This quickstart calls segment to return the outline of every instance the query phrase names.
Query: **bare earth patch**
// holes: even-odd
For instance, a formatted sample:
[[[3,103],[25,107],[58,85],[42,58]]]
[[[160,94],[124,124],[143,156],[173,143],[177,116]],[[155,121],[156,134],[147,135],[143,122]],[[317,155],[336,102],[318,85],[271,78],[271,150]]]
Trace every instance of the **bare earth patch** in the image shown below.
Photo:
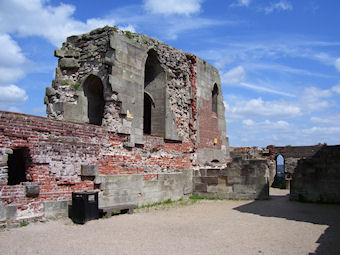
[[[158,254],[277,254],[337,254],[340,250],[340,205],[323,205],[289,202],[285,191],[273,191],[270,201],[249,201],[205,200],[194,203],[188,203],[184,206],[174,204],[167,206],[141,209],[132,215],[121,215],[88,222],[84,225],[75,225],[68,219],[64,219],[42,223],[30,224],[26,227],[0,231],[0,254]]]

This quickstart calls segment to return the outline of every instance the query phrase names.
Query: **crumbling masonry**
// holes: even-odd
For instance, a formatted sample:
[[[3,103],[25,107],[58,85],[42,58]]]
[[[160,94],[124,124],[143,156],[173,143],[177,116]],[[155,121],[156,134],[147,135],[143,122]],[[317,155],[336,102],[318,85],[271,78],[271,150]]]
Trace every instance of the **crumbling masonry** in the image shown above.
[[[45,102],[48,118],[8,112],[0,112],[0,226],[13,225],[22,220],[26,221],[67,214],[72,192],[95,190],[99,192],[99,206],[110,206],[128,203],[141,205],[170,199],[175,200],[195,194],[221,198],[238,199],[267,199],[269,195],[269,186],[275,171],[271,154],[255,158],[248,158],[236,153],[230,158],[226,129],[225,112],[219,75],[217,69],[196,56],[178,50],[147,36],[121,31],[113,27],[104,27],[83,35],[71,36],[55,54],[59,61],[51,87],[46,88]],[[306,193],[302,184],[299,189]],[[335,196],[331,201],[337,201]]]
[[[222,96],[220,78],[217,70],[203,60],[191,54],[187,54],[149,37],[119,30],[111,27],[105,27],[82,35],[69,37],[60,50],[55,50],[55,56],[59,58],[54,80],[51,87],[46,88],[45,102],[48,118],[5,112],[1,112],[0,127],[1,151],[0,180],[0,222],[4,224],[26,219],[41,218],[65,213],[73,191],[90,190],[98,190],[100,207],[130,202],[141,205],[168,199],[176,200],[193,193],[192,175],[202,167],[223,168],[230,161],[226,133],[225,110]]]

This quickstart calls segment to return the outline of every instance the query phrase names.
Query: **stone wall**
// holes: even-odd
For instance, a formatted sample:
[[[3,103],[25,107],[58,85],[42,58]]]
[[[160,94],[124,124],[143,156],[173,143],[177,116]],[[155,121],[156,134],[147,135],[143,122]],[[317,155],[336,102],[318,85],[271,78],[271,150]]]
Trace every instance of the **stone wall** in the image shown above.
[[[210,198],[237,199],[259,199],[261,200],[269,198],[269,178],[270,160],[264,159],[246,159],[241,156],[239,157],[233,157],[231,161],[226,168],[222,169],[216,168],[202,168],[198,171],[195,171],[193,180],[194,184],[193,190],[193,194]]]
[[[99,190],[100,204],[108,205],[131,202],[141,205],[169,199],[177,199],[192,194],[192,153],[192,144],[183,142],[177,143],[165,141],[162,137],[145,136],[145,145],[132,148],[123,147],[128,137],[108,130],[107,128],[88,124],[53,120],[41,117],[5,112],[0,112],[0,225],[23,220],[40,218],[67,213],[67,204],[73,191]],[[24,173],[25,180],[9,185],[8,180],[15,170],[10,168],[11,155],[22,148],[26,149],[29,155]],[[16,160],[27,160],[17,158]]]
[[[102,101],[103,109],[95,115],[102,115],[102,120],[96,124],[107,127],[109,130],[129,136],[125,145],[132,148],[145,143],[143,133],[160,136],[166,140],[192,142],[197,162],[201,165],[212,161],[226,163],[229,157],[226,136],[226,127],[223,101],[220,78],[217,69],[195,56],[174,48],[148,36],[122,31],[112,27],[103,27],[86,34],[69,37],[60,50],[54,51],[59,60],[52,86],[46,89],[45,102],[47,106],[47,114],[49,118],[93,123],[91,119],[92,103],[88,87],[103,87],[94,101]],[[145,122],[146,116],[145,109],[146,97],[150,102],[151,130],[145,131]],[[217,112],[212,112],[212,91],[216,84],[218,90],[217,103]]]
[[[297,167],[293,175],[290,192],[290,196],[292,200],[328,203],[340,203],[340,146],[322,146],[315,154],[307,158],[299,160]]]

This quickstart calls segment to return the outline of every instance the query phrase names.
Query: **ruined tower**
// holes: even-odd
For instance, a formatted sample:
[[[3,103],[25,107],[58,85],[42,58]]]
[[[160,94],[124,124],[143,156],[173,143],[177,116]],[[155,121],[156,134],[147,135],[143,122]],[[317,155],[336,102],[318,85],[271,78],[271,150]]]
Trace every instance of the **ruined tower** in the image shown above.
[[[47,114],[49,118],[87,123],[105,127],[111,131],[130,136],[124,146],[132,148],[143,145],[145,141],[145,135],[159,136],[169,141],[191,143],[195,156],[195,162],[203,164],[214,162],[225,163],[228,159],[228,147],[226,137],[226,127],[225,114],[219,72],[205,61],[191,54],[185,53],[149,37],[110,27],[104,27],[83,35],[69,37],[60,50],[55,50],[55,56],[59,58],[55,79],[52,84],[52,88],[47,88],[45,100],[47,107]]]

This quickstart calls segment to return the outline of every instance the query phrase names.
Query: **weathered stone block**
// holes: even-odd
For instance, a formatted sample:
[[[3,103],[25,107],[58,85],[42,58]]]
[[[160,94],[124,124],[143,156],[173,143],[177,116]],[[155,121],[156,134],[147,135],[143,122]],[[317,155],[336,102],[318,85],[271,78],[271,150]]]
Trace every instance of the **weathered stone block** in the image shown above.
[[[197,192],[207,192],[207,184],[203,183],[197,183],[195,184],[194,185],[194,191]]]
[[[216,193],[225,194],[232,193],[232,186],[220,185],[221,184],[214,186],[207,186],[207,192],[210,193]]]
[[[6,209],[4,205],[3,206],[2,202],[0,202],[0,221],[5,221],[6,219]]]
[[[227,184],[231,185],[236,184],[241,184],[245,182],[243,181],[245,181],[243,176],[228,176],[227,179]]]
[[[96,176],[98,173],[98,166],[96,165],[81,165],[81,175],[84,176]]]
[[[77,60],[73,58],[64,58],[60,59],[59,63],[59,67],[62,69],[72,69],[79,68],[79,64]]]
[[[8,205],[5,207],[6,211],[6,218],[7,220],[11,220],[16,218],[17,210],[17,206],[15,205]]]
[[[29,184],[25,186],[25,193],[26,197],[29,197],[34,198],[38,196],[40,192],[40,188],[38,184]]]
[[[46,96],[50,97],[51,96],[56,95],[56,90],[55,89],[50,87],[46,87]]]
[[[219,176],[220,172],[220,170],[218,169],[207,169],[207,176]]]
[[[43,203],[44,215],[44,216],[48,218],[51,217],[68,216],[68,205],[71,205],[73,201],[69,200],[64,200],[62,201],[46,201]]]
[[[236,184],[234,185],[233,186],[233,191],[236,193],[241,193],[256,194],[256,185],[246,185],[240,184]]]
[[[203,176],[207,176],[207,169],[200,169],[199,172],[200,170],[200,175]]]
[[[218,183],[218,177],[200,177],[202,183],[204,183],[208,185],[217,185]]]

